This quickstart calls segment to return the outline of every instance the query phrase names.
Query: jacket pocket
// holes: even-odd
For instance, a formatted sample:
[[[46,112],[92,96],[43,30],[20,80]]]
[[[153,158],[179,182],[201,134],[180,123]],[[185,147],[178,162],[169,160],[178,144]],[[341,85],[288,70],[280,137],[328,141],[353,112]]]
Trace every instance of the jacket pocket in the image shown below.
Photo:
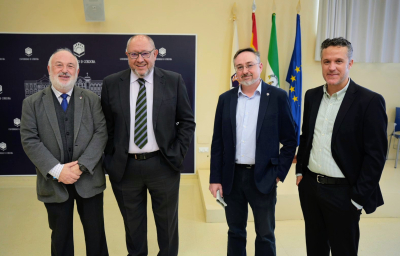
[[[271,158],[271,164],[274,165],[279,165],[279,158]]]

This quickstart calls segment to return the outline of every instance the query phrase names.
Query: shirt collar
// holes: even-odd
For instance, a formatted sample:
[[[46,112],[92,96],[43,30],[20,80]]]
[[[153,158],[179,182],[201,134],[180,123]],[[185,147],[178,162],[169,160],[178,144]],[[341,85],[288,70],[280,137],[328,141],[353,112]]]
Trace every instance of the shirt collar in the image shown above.
[[[143,78],[146,82],[146,83],[151,84],[153,84],[154,75],[153,77],[154,71],[154,66],[151,71],[148,75]],[[140,78],[131,70],[130,82],[131,84],[137,81]]]
[[[261,94],[261,87],[262,79],[260,79],[260,82],[252,97],[256,94],[257,91],[260,96]],[[248,97],[248,96],[243,93],[241,89],[241,86],[243,85],[239,85],[238,93],[238,97],[241,95]]]
[[[341,99],[345,94],[348,88],[350,81],[350,76],[348,79],[348,82],[344,88],[339,91],[335,93],[330,96],[328,92],[327,91],[327,85],[326,83],[323,87],[324,96],[325,94],[328,98],[332,97],[336,97],[337,99]]]
[[[52,84],[51,87],[51,88],[54,93],[55,94],[57,98],[62,97],[60,96],[64,93],[58,91]],[[69,92],[65,93],[70,96],[68,97],[71,97],[74,87],[72,87],[72,88]]]

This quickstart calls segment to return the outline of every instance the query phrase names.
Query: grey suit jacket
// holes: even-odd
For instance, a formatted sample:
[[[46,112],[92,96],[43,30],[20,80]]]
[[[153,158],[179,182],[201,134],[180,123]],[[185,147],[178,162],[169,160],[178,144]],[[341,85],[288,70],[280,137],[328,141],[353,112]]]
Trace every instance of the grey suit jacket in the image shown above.
[[[68,193],[64,184],[52,178],[48,173],[51,169],[59,163],[64,161],[64,157],[62,141],[54,106],[53,93],[50,87],[49,87],[26,98],[23,102],[20,132],[22,145],[25,152],[35,166],[37,174],[37,194],[40,201],[47,203],[63,202],[68,199]],[[107,131],[106,124],[99,97],[93,93],[75,86],[74,89],[74,138],[73,161],[77,160],[87,168],[90,173],[83,173],[79,179],[74,185],[79,195],[84,198],[89,198],[102,192],[106,188],[104,172],[101,165],[101,157],[107,141]]]

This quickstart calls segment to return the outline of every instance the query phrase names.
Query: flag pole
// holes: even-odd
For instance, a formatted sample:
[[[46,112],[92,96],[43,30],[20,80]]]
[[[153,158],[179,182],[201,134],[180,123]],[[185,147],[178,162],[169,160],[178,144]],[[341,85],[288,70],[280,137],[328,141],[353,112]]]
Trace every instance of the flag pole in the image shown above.
[[[230,70],[230,89],[231,89],[238,86],[239,82],[237,81],[236,72],[234,68],[233,61],[233,59],[235,54],[239,49],[238,35],[237,28],[237,24],[236,22],[237,18],[236,13],[237,15],[237,8],[236,1],[233,5],[231,10],[233,23],[233,37],[232,44],[231,57],[229,61],[231,69]]]

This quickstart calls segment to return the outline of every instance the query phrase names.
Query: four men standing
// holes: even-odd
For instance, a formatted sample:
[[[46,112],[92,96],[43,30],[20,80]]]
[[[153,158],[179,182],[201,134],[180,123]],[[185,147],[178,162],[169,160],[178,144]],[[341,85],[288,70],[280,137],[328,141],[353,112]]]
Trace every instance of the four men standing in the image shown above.
[[[151,196],[159,247],[159,255],[178,255],[178,205],[180,172],[195,129],[195,122],[184,82],[180,74],[154,67],[158,51],[149,35],[136,35],[128,40],[126,51],[130,68],[104,78],[101,101],[94,93],[74,86],[80,69],[77,60],[68,49],[59,49],[50,57],[48,69],[52,86],[24,99],[21,122],[21,137],[23,148],[37,170],[37,198],[45,203],[52,232],[52,255],[74,255],[72,225],[75,198],[85,233],[87,255],[108,255],[103,218],[103,194],[105,179],[100,159],[104,150],[103,166],[108,173],[125,225],[128,255],[147,255],[147,190]],[[351,43],[342,38],[326,39],[321,46],[321,66],[326,84],[307,91],[305,97],[303,126],[296,166],[297,182],[306,228],[307,255],[328,256],[331,250],[333,255],[357,255],[359,236],[359,222],[362,207],[369,214],[384,203],[378,183],[382,174],[387,146],[386,130],[387,122],[384,99],[380,95],[358,85],[349,78],[349,71],[353,64]],[[210,190],[214,197],[220,192],[227,204],[225,210],[228,227],[228,255],[246,255],[246,229],[249,204],[253,211],[256,230],[255,255],[276,255],[274,230],[277,182],[285,180],[296,150],[297,138],[286,92],[265,83],[260,78],[263,65],[260,61],[260,54],[251,48],[238,50],[233,60],[240,86],[220,95],[217,106],[211,152]]]

